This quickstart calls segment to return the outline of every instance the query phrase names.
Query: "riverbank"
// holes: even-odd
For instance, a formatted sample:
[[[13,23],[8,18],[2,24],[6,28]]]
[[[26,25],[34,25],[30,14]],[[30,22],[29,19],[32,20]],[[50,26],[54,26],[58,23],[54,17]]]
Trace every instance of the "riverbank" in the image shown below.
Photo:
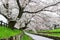
[[[25,32],[25,34],[31,37],[32,37],[33,40],[53,40],[53,39],[41,36],[33,34],[32,34]]]

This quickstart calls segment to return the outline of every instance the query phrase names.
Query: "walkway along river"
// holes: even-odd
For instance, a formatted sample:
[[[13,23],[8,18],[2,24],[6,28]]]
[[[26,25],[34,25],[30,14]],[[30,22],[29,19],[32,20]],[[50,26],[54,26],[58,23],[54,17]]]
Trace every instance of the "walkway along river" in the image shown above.
[[[36,35],[25,32],[24,33],[32,38],[32,39],[37,40],[54,40],[49,38],[48,38]]]

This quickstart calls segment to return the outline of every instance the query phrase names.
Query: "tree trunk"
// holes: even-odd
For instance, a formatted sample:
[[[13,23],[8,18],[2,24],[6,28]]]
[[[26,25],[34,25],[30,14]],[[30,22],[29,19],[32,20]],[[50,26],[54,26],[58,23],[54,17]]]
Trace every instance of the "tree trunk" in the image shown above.
[[[14,29],[14,25],[16,24],[16,21],[9,21],[8,26],[10,27],[8,28]]]
[[[13,40],[13,37],[11,37],[7,40]]]

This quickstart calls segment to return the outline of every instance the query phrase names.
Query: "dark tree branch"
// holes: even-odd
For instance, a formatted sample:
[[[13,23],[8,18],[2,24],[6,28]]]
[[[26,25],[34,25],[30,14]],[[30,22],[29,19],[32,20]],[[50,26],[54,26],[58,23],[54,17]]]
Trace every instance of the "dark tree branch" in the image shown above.
[[[47,10],[42,10],[45,11],[51,12],[55,12],[57,11]]]
[[[29,21],[26,23],[25,22],[25,27],[20,28],[20,30],[24,30],[29,27],[26,26],[31,22],[31,20]]]
[[[7,1],[7,3],[5,4],[3,3],[4,8],[8,10],[6,10],[7,14],[9,11],[9,5],[8,0]],[[9,15],[8,14],[8,16],[9,16]]]
[[[43,8],[42,9],[35,12],[24,11],[23,13],[37,13],[43,11],[44,11],[44,9],[49,7],[54,6],[60,3],[60,2],[57,2],[57,3],[47,6]]]
[[[25,27],[19,28],[22,29],[23,29],[23,30],[29,27],[26,26],[32,21],[30,20],[29,22],[25,23]]]
[[[5,5],[4,3],[3,5],[7,10],[9,6],[8,7],[8,3]]]
[[[19,0],[16,0],[17,4],[20,10],[21,8],[22,10]]]
[[[6,4],[1,0],[3,4],[4,8],[8,9],[9,8],[9,4],[8,1],[10,0],[7,0],[7,3]]]
[[[19,0],[16,0],[17,4],[19,8],[19,13],[17,17],[17,18],[21,18],[21,17],[23,13],[23,9],[20,4]]]
[[[0,14],[4,16],[8,21],[9,19],[7,16],[0,12]]]
[[[33,15],[27,23],[25,23],[25,27],[20,28],[20,29],[24,29],[23,30],[27,28],[29,27],[27,27],[30,22],[31,22],[31,18],[32,18],[36,15]]]

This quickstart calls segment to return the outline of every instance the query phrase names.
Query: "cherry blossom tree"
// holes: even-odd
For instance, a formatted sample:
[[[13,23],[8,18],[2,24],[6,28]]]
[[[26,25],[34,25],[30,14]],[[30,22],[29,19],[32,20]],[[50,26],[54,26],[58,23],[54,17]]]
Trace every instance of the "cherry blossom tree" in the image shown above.
[[[0,0],[0,2],[1,4],[0,4],[0,8],[1,10],[0,10],[0,14],[3,15],[6,19],[8,19],[8,24],[9,24],[9,27],[13,29],[13,28],[24,29],[28,28],[28,26],[30,26],[31,30],[33,25],[35,27],[35,29],[33,29],[34,31],[35,29],[39,28],[39,29],[49,29],[51,27],[52,28],[52,26],[54,26],[53,24],[59,24],[60,23],[60,21],[58,21],[60,16],[60,5],[59,4],[60,4],[60,0]],[[36,28],[36,27],[38,27]]]

